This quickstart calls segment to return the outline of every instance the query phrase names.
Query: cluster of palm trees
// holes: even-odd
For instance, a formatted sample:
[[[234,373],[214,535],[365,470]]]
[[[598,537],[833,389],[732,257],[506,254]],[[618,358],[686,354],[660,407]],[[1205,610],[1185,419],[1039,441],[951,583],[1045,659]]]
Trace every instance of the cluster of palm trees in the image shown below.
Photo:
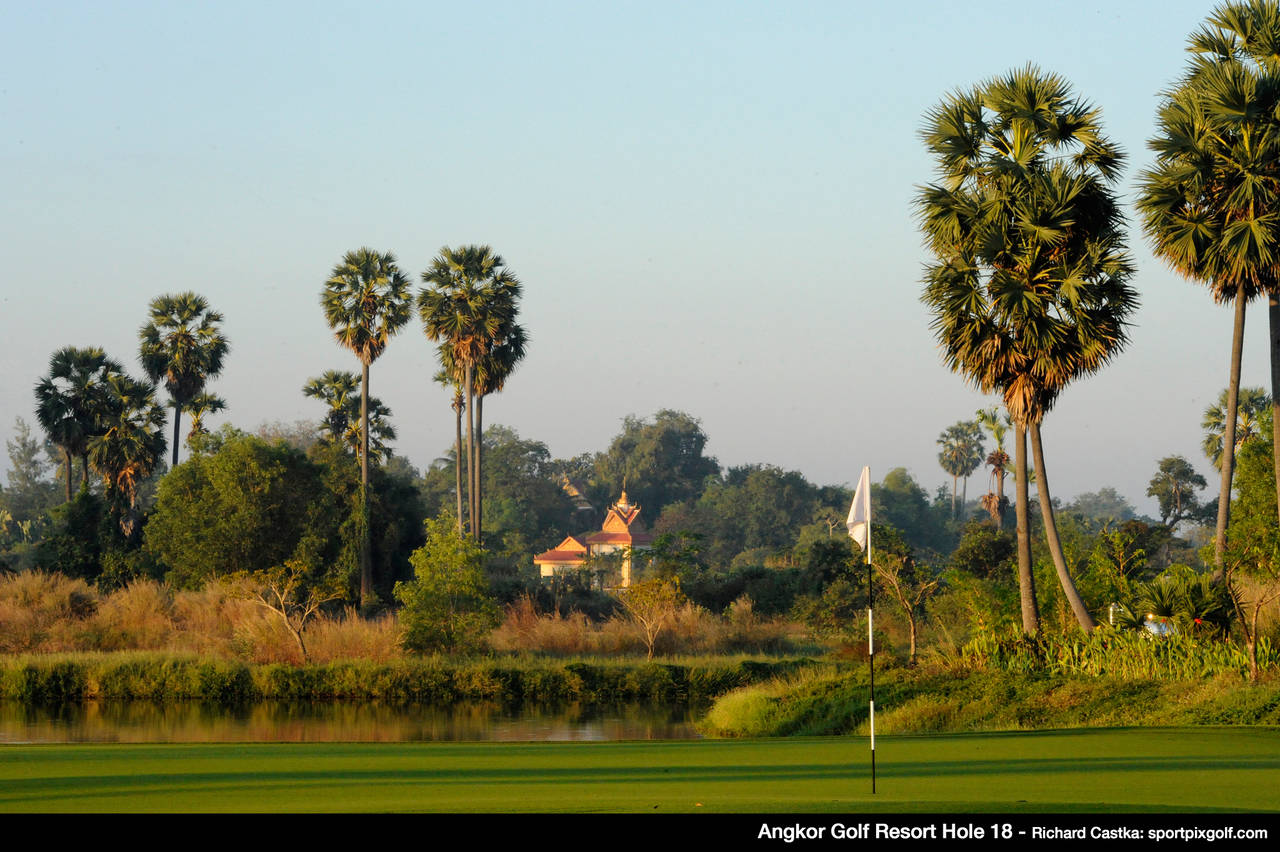
[[[967,479],[983,462],[984,447],[981,426],[977,421],[959,421],[943,431],[937,440],[940,450],[938,458],[940,465],[954,479],[951,498],[951,513],[954,521],[956,515],[956,504],[958,480],[963,478],[965,482],[961,505],[967,504]]]
[[[1191,55],[1185,75],[1164,95],[1157,119],[1157,134],[1150,144],[1157,156],[1155,165],[1141,174],[1137,207],[1157,254],[1184,276],[1207,286],[1215,302],[1235,305],[1229,378],[1222,420],[1221,476],[1214,558],[1221,571],[1226,547],[1237,437],[1244,324],[1247,303],[1264,296],[1269,302],[1272,418],[1273,438],[1280,425],[1274,406],[1280,403],[1280,178],[1280,5],[1274,0],[1249,0],[1220,5],[1188,40]],[[1280,440],[1275,440],[1275,471],[1280,474]]]
[[[128,375],[121,364],[99,348],[64,347],[52,354],[49,371],[35,386],[37,419],[51,441],[63,454],[67,501],[72,499],[72,464],[75,457],[81,460],[81,484],[86,488],[90,466],[103,478],[105,494],[125,536],[132,535],[137,525],[137,499],[140,484],[161,465],[166,448],[164,407],[156,400],[156,382],[163,382],[174,410],[172,464],[177,464],[181,411],[193,413],[192,435],[200,431],[202,415],[226,407],[217,396],[203,392],[206,381],[219,373],[229,345],[220,330],[222,315],[209,309],[207,301],[193,293],[157,296],[150,304],[150,319],[140,329],[140,361],[149,380],[138,380]]]
[[[1024,630],[1036,631],[1027,534],[1026,437],[1031,436],[1047,538],[1062,584],[1083,628],[1092,627],[1062,562],[1044,468],[1039,424],[1066,385],[1103,367],[1126,343],[1126,324],[1138,300],[1127,282],[1132,271],[1113,190],[1123,155],[1101,134],[1097,111],[1073,96],[1062,79],[1028,66],[949,97],[928,114],[923,137],[938,167],[939,180],[920,191],[918,206],[922,226],[937,261],[927,270],[925,296],[946,363],[985,391],[1000,392],[1014,424],[1020,574]],[[1221,479],[1214,557],[1221,572],[1226,548],[1240,403],[1240,372],[1246,304],[1265,295],[1269,301],[1273,437],[1280,432],[1280,278],[1280,4],[1275,0],[1244,0],[1219,5],[1188,41],[1191,57],[1183,77],[1162,96],[1154,139],[1155,165],[1141,173],[1137,209],[1157,254],[1183,275],[1206,285],[1216,302],[1235,305],[1229,387],[1221,408],[1222,438],[1206,451],[1220,459]],[[1280,477],[1280,440],[1275,440],[1275,471]]]
[[[417,295],[416,304],[427,338],[436,344],[442,370],[436,379],[453,385],[457,430],[456,463],[459,534],[467,530],[476,541],[481,541],[482,402],[485,395],[500,391],[525,352],[527,334],[516,321],[521,285],[502,259],[487,246],[444,247],[421,277],[426,287]],[[391,411],[369,395],[369,367],[384,351],[389,339],[408,322],[414,303],[407,277],[399,269],[394,255],[363,248],[346,254],[325,283],[321,299],[327,321],[338,342],[355,354],[361,365],[358,427],[353,436],[355,375],[333,371],[307,383],[303,392],[326,402],[330,408],[324,424],[331,439],[354,443],[361,467],[361,601],[367,601],[373,589],[368,520],[369,461],[385,451],[382,442],[395,436],[387,421]],[[465,410],[467,423],[466,459],[468,507],[464,515],[462,417]]]
[[[1089,631],[1095,624],[1075,588],[1058,541],[1041,440],[1040,423],[1069,383],[1101,369],[1125,344],[1128,318],[1138,303],[1128,280],[1132,271],[1114,191],[1122,155],[1102,133],[1097,110],[1075,96],[1063,79],[1029,66],[952,95],[927,114],[923,138],[937,165],[938,181],[921,189],[917,202],[922,228],[936,261],[927,268],[924,295],[946,364],[985,392],[1000,393],[1014,426],[1018,558],[1023,628],[1028,633],[1038,633],[1039,619],[1031,570],[1026,440],[1030,434],[1046,537],[1063,591],[1081,627]]]

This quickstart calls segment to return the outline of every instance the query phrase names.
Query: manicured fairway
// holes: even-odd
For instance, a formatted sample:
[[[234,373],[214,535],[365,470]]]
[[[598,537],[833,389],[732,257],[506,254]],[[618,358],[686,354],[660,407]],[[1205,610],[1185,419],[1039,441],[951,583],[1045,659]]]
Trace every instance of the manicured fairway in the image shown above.
[[[861,812],[1280,811],[1280,728],[1198,728],[1082,730],[878,739],[878,793],[870,795],[866,739],[825,738],[730,741],[586,743],[229,744],[0,746],[0,811],[179,811],[290,812],[294,811],[749,812]]]

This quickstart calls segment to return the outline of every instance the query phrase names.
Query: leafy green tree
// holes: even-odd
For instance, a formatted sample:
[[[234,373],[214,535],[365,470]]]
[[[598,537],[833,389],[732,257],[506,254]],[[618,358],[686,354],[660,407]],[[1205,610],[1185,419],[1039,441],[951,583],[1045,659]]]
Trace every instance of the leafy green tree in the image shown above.
[[[481,427],[476,418],[477,371],[485,368],[485,359],[520,328],[515,322],[522,285],[501,259],[489,246],[469,245],[453,249],[445,246],[422,276],[423,283],[430,285],[419,293],[417,304],[427,338],[439,344],[449,363],[442,363],[446,373],[461,384],[466,396],[469,515],[472,536],[480,542],[482,534],[479,463]],[[519,349],[523,357],[523,333],[520,329]]]
[[[21,417],[15,419],[14,437],[6,442],[9,461],[6,487],[0,490],[0,505],[16,523],[37,519],[57,503],[57,487],[49,477],[50,466],[41,443],[32,437],[30,428]]]
[[[234,595],[254,603],[279,617],[298,645],[302,663],[310,663],[310,656],[305,641],[305,629],[326,603],[345,599],[347,591],[337,575],[324,573],[298,559],[290,559],[284,564],[256,573],[246,572],[230,577],[228,585]]]
[[[992,79],[974,89],[953,94],[928,113],[923,138],[937,166],[939,181],[922,189],[917,204],[923,229],[936,261],[927,268],[924,296],[946,364],[985,392],[999,391],[1015,424],[1019,565],[1024,630],[1033,634],[1038,628],[1031,574],[1025,434],[1031,438],[1045,532],[1060,584],[1082,629],[1092,629],[1094,622],[1076,591],[1058,541],[1041,440],[1041,422],[1068,383],[1099,370],[1126,344],[1128,318],[1138,300],[1128,281],[1132,271],[1114,191],[1122,155],[1101,133],[1098,111],[1075,96],[1062,78],[1028,67]]]
[[[210,309],[206,299],[192,292],[157,296],[150,304],[150,319],[140,330],[140,362],[152,383],[162,382],[171,399],[174,413],[171,466],[177,467],[181,439],[180,426],[181,414],[202,391],[208,380],[220,373],[230,345],[221,330],[223,315]]]
[[[66,347],[55,352],[51,358],[49,373],[36,385],[37,419],[52,443],[64,452],[66,500],[71,501],[72,457],[80,457],[82,461],[82,486],[88,483],[88,448],[90,440],[101,431],[99,421],[104,415],[109,398],[108,377],[124,373],[122,365],[109,358],[102,349]]]
[[[1256,680],[1261,674],[1258,658],[1259,643],[1266,634],[1265,614],[1280,598],[1280,528],[1276,523],[1276,485],[1271,464],[1274,454],[1267,435],[1249,444],[1240,451],[1238,473],[1235,479],[1236,496],[1221,578],[1228,588],[1250,662],[1251,676]]]
[[[1015,538],[990,522],[972,521],[966,527],[960,541],[951,556],[950,563],[952,568],[980,578],[1010,581],[1014,578],[1017,551]]]
[[[1074,513],[1090,521],[1103,522],[1123,522],[1134,518],[1136,513],[1132,505],[1112,487],[1103,487],[1095,492],[1083,492],[1063,509]]]
[[[646,647],[648,660],[652,660],[656,643],[662,631],[673,622],[677,612],[687,601],[680,588],[679,582],[676,578],[652,577],[632,584],[628,587],[619,591],[619,598],[629,619],[635,627]]]
[[[687,511],[681,511],[681,504],[668,508],[654,525],[655,533],[693,532],[700,536],[707,559],[718,567],[727,567],[738,557],[759,550],[770,556],[789,554],[801,529],[823,508],[835,509],[822,504],[822,493],[799,473],[767,465],[744,465],[730,468],[723,477],[708,476],[702,493]],[[842,517],[839,530],[844,533]]]
[[[362,533],[360,553],[360,598],[362,605],[367,604],[373,591],[373,576],[369,535],[369,511],[370,403],[369,380],[370,366],[384,351],[390,339],[409,319],[411,302],[408,279],[400,272],[393,253],[379,253],[367,247],[346,253],[325,282],[321,300],[326,319],[338,343],[355,354],[361,365],[360,451],[361,487],[360,522]]]
[[[1224,416],[1220,488],[1215,543],[1215,562],[1221,571],[1230,518],[1230,497],[1235,461],[1237,412],[1246,303],[1269,292],[1273,406],[1280,395],[1280,304],[1276,300],[1277,229],[1274,222],[1280,214],[1280,48],[1280,10],[1274,0],[1249,0],[1218,5],[1189,40],[1190,59],[1182,79],[1165,94],[1157,116],[1157,136],[1149,142],[1157,157],[1155,165],[1141,173],[1137,208],[1158,255],[1183,276],[1207,285],[1215,302],[1235,305],[1230,372]],[[1273,478],[1280,469],[1279,454],[1273,460]],[[1273,417],[1273,429],[1280,429],[1280,417]]]
[[[1161,522],[1172,531],[1184,520],[1197,517],[1201,509],[1196,492],[1208,486],[1205,478],[1199,474],[1185,458],[1179,455],[1164,457],[1159,461],[1157,473],[1150,481],[1146,495],[1158,499]]]
[[[887,525],[899,530],[902,537],[915,550],[933,557],[950,551],[955,543],[947,526],[946,506],[932,506],[927,494],[905,468],[895,468],[888,471],[881,482],[871,485],[872,516],[882,520],[875,527],[879,529]]]
[[[965,478],[965,498],[962,502],[962,507],[967,501],[967,478],[982,464],[984,449],[981,434],[981,427],[977,421],[959,421],[942,432],[936,442],[941,448],[938,458],[941,466],[953,479],[951,498],[951,514],[954,521],[956,514],[957,481],[961,478]]]
[[[683,412],[663,409],[650,418],[624,417],[622,432],[614,438],[607,450],[597,457],[590,486],[591,502],[597,506],[608,505],[625,487],[632,502],[641,506],[647,518],[656,519],[668,505],[696,499],[703,493],[708,477],[720,475],[720,467],[716,459],[702,454],[708,439],[697,419]]]
[[[295,448],[227,430],[217,450],[195,456],[169,473],[160,484],[156,505],[144,531],[144,547],[168,569],[171,581],[180,586],[198,587],[210,579],[231,575],[257,574],[297,558],[310,566],[338,561],[340,508],[323,481],[321,469]]]
[[[462,653],[477,651],[485,647],[487,635],[500,621],[499,611],[489,592],[489,585],[484,572],[484,550],[471,538],[458,534],[454,520],[446,515],[425,521],[426,542],[409,558],[415,572],[413,581],[395,583],[394,596],[402,605],[399,618],[404,628],[403,643],[406,648],[417,653],[445,652]]]

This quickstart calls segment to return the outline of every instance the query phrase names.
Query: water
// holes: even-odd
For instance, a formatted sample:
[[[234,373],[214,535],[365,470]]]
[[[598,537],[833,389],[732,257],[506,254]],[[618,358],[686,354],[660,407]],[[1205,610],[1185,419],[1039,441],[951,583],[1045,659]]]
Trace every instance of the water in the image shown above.
[[[194,702],[114,701],[43,707],[0,701],[0,745],[22,743],[282,742],[549,741],[599,741],[697,738],[693,725],[695,714],[690,708],[645,706],[533,708],[511,712],[492,704],[462,704],[445,708],[416,705],[262,702],[235,708]]]

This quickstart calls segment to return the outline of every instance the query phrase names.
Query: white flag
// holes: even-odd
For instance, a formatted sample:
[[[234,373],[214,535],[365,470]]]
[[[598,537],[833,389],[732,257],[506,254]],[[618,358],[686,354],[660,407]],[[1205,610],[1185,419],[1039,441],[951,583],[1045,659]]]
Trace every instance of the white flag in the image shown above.
[[[871,501],[869,477],[869,467],[864,466],[855,493],[846,524],[851,538],[859,544],[869,560],[871,509]]]

